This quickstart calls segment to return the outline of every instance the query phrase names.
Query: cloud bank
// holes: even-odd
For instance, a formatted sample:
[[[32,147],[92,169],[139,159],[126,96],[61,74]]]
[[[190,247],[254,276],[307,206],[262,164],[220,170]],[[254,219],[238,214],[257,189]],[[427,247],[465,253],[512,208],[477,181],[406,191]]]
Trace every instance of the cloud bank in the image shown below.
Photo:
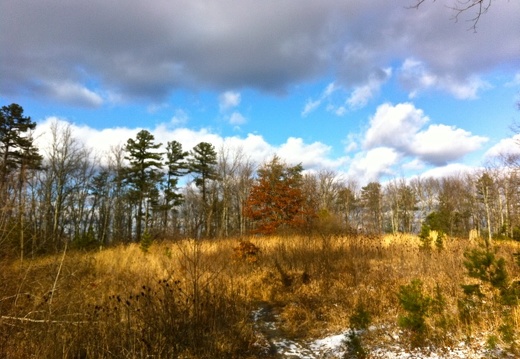
[[[189,114],[177,109],[170,123],[161,123],[147,130],[153,134],[157,143],[165,144],[169,141],[175,140],[181,142],[185,150],[189,150],[202,141],[211,143],[217,148],[240,149],[249,156],[252,161],[260,164],[276,153],[290,164],[301,163],[306,170],[330,169],[355,179],[361,184],[386,178],[409,176],[425,170],[434,173],[442,173],[458,168],[468,168],[459,164],[464,157],[480,149],[489,140],[485,137],[474,135],[463,129],[432,122],[422,111],[410,103],[402,103],[394,105],[386,103],[378,107],[374,115],[370,117],[368,127],[357,135],[349,134],[346,139],[344,154],[333,153],[331,146],[318,141],[307,143],[301,138],[290,137],[283,143],[277,145],[269,144],[263,136],[251,133],[244,136],[222,136],[207,128],[194,130],[179,125],[189,121]],[[63,119],[49,117],[38,124],[35,135],[39,148],[47,148],[51,142],[51,128],[55,123],[62,129],[69,126],[73,135],[100,157],[106,156],[114,146],[123,146],[129,138],[134,138],[142,128],[131,128],[121,127],[98,130],[87,126],[76,125]],[[511,147],[514,139],[502,141],[487,152],[490,155]]]
[[[41,99],[61,102],[75,106],[94,107],[115,101],[129,101],[137,99],[158,103],[178,89],[229,91],[249,88],[278,95],[286,92],[291,86],[312,81],[321,76],[332,76],[334,84],[347,90],[346,107],[362,106],[389,77],[388,68],[394,68],[412,96],[427,89],[446,91],[459,98],[474,98],[487,86],[481,75],[500,66],[517,68],[520,55],[518,43],[520,2],[496,2],[480,20],[477,34],[467,30],[464,15],[455,23],[446,2],[424,3],[419,10],[405,9],[412,1],[394,2],[315,0],[289,1],[224,0],[220,1],[153,0],[147,1],[128,0],[123,3],[113,0],[69,1],[55,0],[4,0],[0,14],[0,47],[9,51],[0,51],[0,95],[31,94]],[[223,106],[233,105],[233,97],[223,99]]]

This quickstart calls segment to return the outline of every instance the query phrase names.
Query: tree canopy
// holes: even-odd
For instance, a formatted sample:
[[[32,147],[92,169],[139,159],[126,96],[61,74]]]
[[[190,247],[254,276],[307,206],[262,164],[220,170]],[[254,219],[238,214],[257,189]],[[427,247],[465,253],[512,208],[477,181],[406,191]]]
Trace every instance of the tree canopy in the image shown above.
[[[470,231],[478,230],[488,243],[499,238],[520,239],[520,181],[518,165],[505,159],[494,168],[438,178],[397,179],[383,183],[375,181],[359,186],[357,178],[347,178],[331,170],[305,171],[301,164],[289,165],[276,155],[258,166],[241,149],[223,148],[217,153],[212,143],[202,142],[185,151],[180,142],[173,139],[163,147],[147,130],[140,131],[123,146],[115,147],[101,159],[75,136],[70,126],[51,125],[51,142],[37,149],[32,140],[31,132],[36,126],[17,104],[2,107],[0,114],[0,172],[3,176],[0,207],[0,256],[7,252],[24,255],[61,249],[69,242],[80,248],[97,248],[101,245],[140,240],[145,232],[147,238],[209,238],[277,233],[351,234],[360,229],[375,234],[403,232],[422,233],[423,229],[439,231],[450,237],[467,237]],[[46,155],[43,159],[38,153],[39,149]]]
[[[125,181],[134,189],[131,193],[137,204],[136,237],[139,242],[142,232],[142,219],[145,214],[143,211],[143,200],[148,196],[153,195],[162,175],[160,171],[162,167],[162,154],[156,151],[162,144],[154,144],[154,136],[146,130],[142,130],[137,134],[136,139],[128,139],[125,149],[128,155],[125,158],[130,162],[129,166],[125,168],[124,173]],[[147,224],[145,220],[145,229]]]
[[[289,166],[282,162],[279,157],[275,156],[269,162],[264,164],[258,171],[258,178],[255,184],[253,185],[245,207],[244,214],[252,220],[255,224],[254,232],[258,233],[267,234],[273,233],[283,228],[297,227],[303,224],[303,205],[304,199],[301,187],[302,173],[303,167],[299,164],[295,166]]]
[[[31,117],[23,115],[24,109],[19,105],[14,103],[8,106],[3,106],[0,110],[0,176],[2,183],[6,182],[8,174],[13,170],[19,168],[23,165],[36,168],[40,165],[42,159],[33,143],[33,139],[30,135],[30,131],[35,129],[36,123],[32,122]]]

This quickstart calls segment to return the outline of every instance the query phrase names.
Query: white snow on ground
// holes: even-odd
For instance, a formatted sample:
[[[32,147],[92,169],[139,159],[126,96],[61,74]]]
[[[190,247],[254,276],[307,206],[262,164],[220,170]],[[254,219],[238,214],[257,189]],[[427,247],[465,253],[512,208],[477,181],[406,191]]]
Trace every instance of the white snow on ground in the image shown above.
[[[300,342],[280,337],[280,333],[277,329],[278,316],[265,307],[255,311],[252,315],[255,327],[266,351],[275,349],[277,356],[295,359],[327,359],[344,358],[348,348],[350,330],[337,334],[314,340]],[[381,345],[375,345],[369,344],[364,347],[368,358],[403,359],[472,359],[495,358],[515,358],[515,356],[499,349],[491,350],[486,347],[485,339],[473,339],[471,344],[460,342],[456,346],[448,348],[424,348],[411,350],[402,343],[398,332],[388,335],[388,329],[384,329],[386,336]],[[356,331],[363,345],[363,331]],[[381,331],[372,326],[369,331]]]
[[[461,341],[455,348],[426,348],[410,350],[397,344],[380,347],[370,347],[365,349],[369,358],[402,359],[464,359],[501,358],[507,357],[514,358],[514,355],[509,355],[497,349],[493,351],[486,349],[484,340],[471,346]],[[274,343],[279,353],[282,357],[307,359],[330,358],[344,358],[345,353],[348,345],[348,332],[341,334],[326,337],[306,343],[299,343],[289,340],[279,340]]]

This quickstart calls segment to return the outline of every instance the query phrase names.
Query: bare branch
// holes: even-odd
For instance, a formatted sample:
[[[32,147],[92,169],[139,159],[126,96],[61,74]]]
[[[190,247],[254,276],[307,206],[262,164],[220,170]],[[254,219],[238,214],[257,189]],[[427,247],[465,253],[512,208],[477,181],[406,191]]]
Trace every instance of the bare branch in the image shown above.
[[[471,29],[476,32],[476,28],[481,16],[486,13],[489,9],[491,5],[492,0],[457,0],[457,6],[450,8],[456,12],[455,19],[457,22],[460,15],[461,14],[468,11],[472,9],[476,9],[475,16],[467,20],[468,21],[473,23]]]
[[[455,5],[449,8],[456,12],[454,18],[457,22],[460,15],[473,9],[476,9],[475,15],[466,21],[473,22],[471,27],[476,33],[476,28],[481,16],[485,14],[489,9],[493,0],[455,0]],[[427,0],[416,0],[413,5],[408,6],[407,8],[412,8],[417,9]]]
[[[24,322],[37,323],[42,323],[63,324],[74,324],[72,325],[81,324],[89,324],[94,323],[96,322],[88,321],[64,321],[56,320],[38,319],[34,319],[26,317],[1,316],[0,319],[7,320],[12,320]]]
[[[407,6],[406,8],[409,9],[418,9],[421,4],[427,0],[417,0],[414,5]],[[434,2],[436,1],[434,0],[433,0]]]

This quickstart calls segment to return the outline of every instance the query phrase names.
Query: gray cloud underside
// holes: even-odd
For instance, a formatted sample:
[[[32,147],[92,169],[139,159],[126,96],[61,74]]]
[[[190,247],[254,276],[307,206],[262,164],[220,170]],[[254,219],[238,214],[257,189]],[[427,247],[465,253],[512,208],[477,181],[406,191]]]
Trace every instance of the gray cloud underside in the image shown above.
[[[311,80],[323,75],[332,75],[343,86],[356,86],[385,75],[383,70],[392,62],[413,58],[422,62],[437,76],[463,81],[472,75],[504,65],[517,69],[520,64],[520,49],[518,45],[520,2],[495,2],[479,23],[478,34],[468,31],[470,24],[461,20],[458,24],[451,19],[451,13],[442,2],[426,3],[418,10],[405,9],[410,1],[311,1],[245,0],[235,1],[189,0],[117,1],[113,0],[69,1],[54,0],[42,1],[3,0],[0,11],[0,94],[31,93],[78,105],[97,106],[106,98],[143,98],[156,101],[178,88],[227,90],[247,87],[282,94],[292,85]],[[62,88],[74,90],[69,96]]]

